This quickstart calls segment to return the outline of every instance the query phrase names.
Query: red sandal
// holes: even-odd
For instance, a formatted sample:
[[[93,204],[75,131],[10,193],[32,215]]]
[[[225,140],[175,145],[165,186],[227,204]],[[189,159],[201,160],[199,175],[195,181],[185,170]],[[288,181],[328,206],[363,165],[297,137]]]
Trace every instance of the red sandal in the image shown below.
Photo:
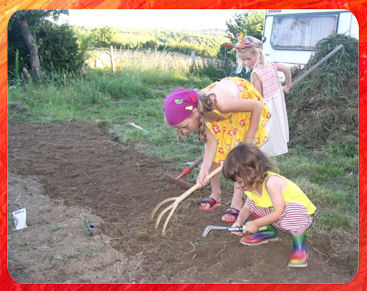
[[[224,213],[221,220],[223,221],[221,222],[230,223],[234,223],[236,220],[239,214],[240,210],[237,209],[232,207],[229,207]],[[223,219],[224,214],[225,215],[228,214],[232,216],[232,218],[230,219]]]
[[[199,208],[204,211],[211,211],[215,209],[216,207],[221,205],[221,201],[218,201],[211,197],[207,197],[209,198],[204,198],[199,204]],[[204,203],[209,204],[210,207],[208,208],[204,208],[200,206]]]

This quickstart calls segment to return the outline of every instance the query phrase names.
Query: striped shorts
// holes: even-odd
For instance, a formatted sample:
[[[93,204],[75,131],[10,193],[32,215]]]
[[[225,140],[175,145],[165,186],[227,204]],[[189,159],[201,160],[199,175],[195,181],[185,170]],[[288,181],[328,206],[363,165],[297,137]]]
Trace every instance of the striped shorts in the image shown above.
[[[312,217],[307,211],[305,207],[298,203],[290,202],[286,204],[286,208],[281,216],[278,221],[274,222],[272,225],[279,230],[290,233],[293,235],[301,235],[311,226],[312,222]],[[271,213],[272,209],[259,207],[255,205],[254,201],[249,198],[246,199],[245,207],[249,209],[252,216],[258,216],[262,217],[267,215]]]

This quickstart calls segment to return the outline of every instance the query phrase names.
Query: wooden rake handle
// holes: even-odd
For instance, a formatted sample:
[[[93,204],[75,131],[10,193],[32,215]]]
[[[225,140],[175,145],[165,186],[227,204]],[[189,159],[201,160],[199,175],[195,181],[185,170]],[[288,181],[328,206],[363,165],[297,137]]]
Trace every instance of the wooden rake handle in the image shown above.
[[[158,226],[163,216],[170,210],[171,210],[166,220],[162,230],[162,234],[164,235],[168,223],[173,215],[174,212],[180,203],[200,187],[196,184],[190,188],[178,197],[171,197],[164,200],[157,204],[157,205],[153,210],[151,214],[151,220],[153,219],[156,213],[160,207],[168,202],[173,201],[173,203],[169,206],[162,210],[157,219],[155,226],[155,228],[158,228]],[[208,181],[209,180],[214,176],[221,172],[222,168],[222,166],[216,169],[210,173],[207,177]]]

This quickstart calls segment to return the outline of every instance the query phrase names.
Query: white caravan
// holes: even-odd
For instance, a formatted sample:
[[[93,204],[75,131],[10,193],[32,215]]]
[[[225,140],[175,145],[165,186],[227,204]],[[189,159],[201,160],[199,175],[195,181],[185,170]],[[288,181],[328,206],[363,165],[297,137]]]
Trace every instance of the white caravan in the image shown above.
[[[280,9],[266,10],[263,33],[263,44],[262,49],[267,60],[286,64],[290,66],[302,66],[306,64],[314,52],[316,43],[320,40],[334,33],[343,34],[359,39],[358,23],[354,15],[350,12],[346,10],[324,9],[317,10],[315,9],[310,10]]]

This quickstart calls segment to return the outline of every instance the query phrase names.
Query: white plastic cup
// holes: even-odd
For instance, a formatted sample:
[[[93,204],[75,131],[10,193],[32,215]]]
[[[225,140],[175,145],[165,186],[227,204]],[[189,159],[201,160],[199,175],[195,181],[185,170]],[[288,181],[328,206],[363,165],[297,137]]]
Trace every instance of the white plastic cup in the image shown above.
[[[19,230],[23,229],[27,227],[26,222],[26,209],[24,208],[22,209],[17,210],[13,212],[12,211],[12,215],[14,219],[14,230]]]

